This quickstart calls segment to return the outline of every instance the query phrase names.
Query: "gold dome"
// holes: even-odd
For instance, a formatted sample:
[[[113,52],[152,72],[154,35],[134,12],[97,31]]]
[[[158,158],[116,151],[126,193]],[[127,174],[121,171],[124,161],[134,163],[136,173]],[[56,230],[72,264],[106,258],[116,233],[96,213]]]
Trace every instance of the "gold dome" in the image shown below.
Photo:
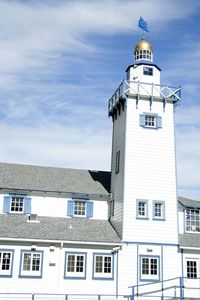
[[[135,51],[137,51],[142,50],[153,51],[153,48],[151,44],[143,37],[141,41],[135,46]]]

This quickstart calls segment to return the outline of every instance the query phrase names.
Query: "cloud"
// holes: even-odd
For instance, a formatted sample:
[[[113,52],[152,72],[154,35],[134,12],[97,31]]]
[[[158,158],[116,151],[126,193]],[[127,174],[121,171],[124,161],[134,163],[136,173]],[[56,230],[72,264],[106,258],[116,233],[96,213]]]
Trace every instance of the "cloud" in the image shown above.
[[[115,75],[119,67],[119,60],[123,65],[125,54],[120,47],[123,43],[122,35],[138,36],[137,22],[141,14],[150,24],[151,28],[157,38],[163,32],[171,32],[171,27],[175,31],[174,23],[188,17],[200,8],[200,2],[191,0],[189,6],[187,0],[176,1],[172,0],[148,0],[132,1],[111,0],[93,1],[89,0],[69,1],[38,0],[26,1],[7,1],[1,0],[0,5],[0,112],[1,121],[0,132],[2,143],[0,150],[1,160],[7,162],[28,163],[82,168],[105,169],[110,169],[111,133],[111,121],[107,119],[107,101],[113,92],[122,74]],[[196,188],[198,184],[197,167],[198,154],[195,139],[195,123],[198,118],[198,107],[190,111],[191,115],[186,114],[187,108],[177,113],[177,148],[179,163],[179,170],[180,186],[182,190],[187,186],[187,190],[191,187]],[[170,59],[165,61],[168,66],[169,73],[165,75],[169,82],[178,79],[185,83],[185,95],[192,100],[198,92],[194,77],[199,76],[199,67],[193,56],[199,57],[200,45],[193,50],[194,42],[188,38],[178,50],[174,60]],[[186,180],[187,166],[194,177],[190,182]],[[196,155],[194,160],[190,159],[191,150]],[[114,42],[116,37],[120,38],[114,47]],[[189,145],[188,152],[184,150],[187,146],[187,140]]]

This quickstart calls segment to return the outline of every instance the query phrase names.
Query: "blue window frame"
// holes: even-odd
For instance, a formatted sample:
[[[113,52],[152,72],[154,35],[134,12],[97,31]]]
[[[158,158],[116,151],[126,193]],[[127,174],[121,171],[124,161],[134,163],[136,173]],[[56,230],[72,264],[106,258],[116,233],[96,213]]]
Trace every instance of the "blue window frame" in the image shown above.
[[[140,115],[139,123],[141,127],[148,128],[156,129],[161,128],[162,128],[162,117],[157,115],[157,114],[148,113],[144,113]]]
[[[87,253],[83,252],[65,252],[65,263],[64,278],[69,279],[85,279],[86,277],[86,273],[87,257]]]
[[[165,202],[163,201],[153,201],[153,219],[156,220],[165,220]]]
[[[13,262],[14,256],[14,250],[10,249],[0,249],[0,277],[12,277]]]
[[[137,199],[136,202],[136,218],[143,219],[148,219],[148,200],[141,199]]]
[[[14,195],[4,196],[3,212],[5,213],[24,214],[30,214],[31,212],[31,198],[24,195],[16,195],[12,194]]]
[[[160,279],[160,257],[158,256],[152,256],[144,255],[140,255],[140,281],[159,281]]]
[[[113,254],[99,253],[94,253],[93,256],[93,279],[112,280],[114,279],[114,258]]]
[[[92,218],[93,216],[93,202],[85,199],[74,199],[72,200],[68,200],[67,211],[67,215],[73,217],[83,217]]]
[[[21,259],[20,266],[19,277],[39,278],[43,277],[42,276],[43,260],[43,251],[37,251],[25,250],[21,250]]]

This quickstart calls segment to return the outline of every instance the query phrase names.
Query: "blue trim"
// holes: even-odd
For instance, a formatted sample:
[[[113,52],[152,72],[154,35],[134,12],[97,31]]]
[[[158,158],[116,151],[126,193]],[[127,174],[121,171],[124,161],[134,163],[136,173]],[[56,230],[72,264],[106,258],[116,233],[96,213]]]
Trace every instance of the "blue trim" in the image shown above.
[[[13,249],[8,249],[2,248],[1,247],[0,252],[6,252],[10,253],[8,252],[12,253],[11,255],[10,270],[10,274],[6,275],[4,274],[0,274],[0,277],[3,278],[11,278],[13,275],[13,268],[14,258],[14,254],[15,250]],[[0,272],[2,271],[1,269]]]
[[[123,243],[130,244],[146,245],[150,245],[154,246],[152,245],[167,246],[174,246],[178,247],[179,245],[178,243],[176,244],[160,243],[152,242],[139,242],[135,241],[137,242],[128,241],[124,240]]]
[[[163,289],[163,283],[164,277],[163,279],[164,275],[164,266],[163,251],[163,246],[161,246],[161,267],[160,265],[161,271],[160,269],[161,273],[161,277],[162,285],[162,291]]]
[[[30,250],[23,250],[25,249],[21,250],[20,263],[19,272],[19,276],[17,277],[22,278],[42,278],[43,268],[43,257],[44,251],[42,250],[38,250],[34,251]],[[40,266],[41,266],[40,270],[40,274],[38,275],[33,275],[33,272],[35,271],[26,271],[31,273],[29,274],[31,275],[22,275],[23,271],[22,270],[22,261],[23,253],[33,253],[35,254],[40,253],[41,255],[41,262]]]
[[[141,60],[140,62],[136,62],[133,64],[128,66],[126,70],[126,72],[132,67],[136,66],[135,65],[139,66],[140,65],[144,65],[145,66],[146,64],[147,68],[149,66],[156,67],[160,72],[161,70],[157,65],[150,62],[149,63],[146,61],[142,62]]]
[[[92,275],[92,279],[95,280],[114,280],[114,254],[106,253],[93,253],[93,265],[92,270],[93,268]],[[97,274],[96,276],[94,271],[95,267],[95,256],[107,256],[112,258],[111,263],[112,271],[111,275],[113,276],[111,277],[98,277]]]
[[[86,204],[86,214],[87,218],[92,218],[93,216],[93,208],[94,204],[93,206],[94,203],[92,201],[88,201]]]
[[[25,197],[23,201],[23,210],[24,214],[30,214],[31,212],[31,198],[29,197]]]
[[[182,275],[183,278],[184,274],[184,265],[183,260],[184,262],[183,253],[183,249],[181,249],[181,265]]]
[[[153,113],[143,112],[143,113],[139,115],[139,125],[144,128],[147,129],[152,129],[157,130],[162,128],[162,117],[155,113]],[[149,126],[145,125],[145,118],[146,116],[150,116],[155,117],[155,126]]]
[[[140,281],[149,282],[156,282],[160,281],[160,256],[156,255],[148,255],[144,254],[146,255],[139,255],[139,269],[140,269],[139,271]],[[158,274],[156,275],[142,275],[141,270],[142,272],[142,266],[141,262],[142,258],[147,258],[152,259],[150,258],[154,259],[156,258],[158,262],[157,267]],[[148,276],[150,277],[146,279],[142,279],[142,276]],[[151,276],[156,276],[159,278],[155,279],[151,279]]]
[[[84,280],[86,279],[87,265],[87,252],[83,252],[69,251],[65,251],[65,256],[64,273],[64,279],[72,279],[76,280],[76,279],[80,280]],[[75,255],[83,255],[84,257],[84,270],[82,278],[81,276],[73,275],[75,276],[71,275],[69,276],[65,275],[67,274],[66,268],[67,270],[67,256],[68,254]]]
[[[10,205],[11,197],[9,196],[4,196],[3,207],[3,212],[6,213],[10,213]]]

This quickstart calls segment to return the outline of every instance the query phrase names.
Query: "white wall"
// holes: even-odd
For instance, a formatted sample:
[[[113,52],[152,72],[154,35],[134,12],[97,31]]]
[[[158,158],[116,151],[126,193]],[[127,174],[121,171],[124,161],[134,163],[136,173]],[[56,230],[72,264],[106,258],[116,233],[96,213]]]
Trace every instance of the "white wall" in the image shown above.
[[[67,217],[67,206],[68,200],[71,200],[71,198],[64,198],[40,196],[30,196],[31,198],[31,213],[36,214],[38,214],[38,216],[61,217]],[[94,205],[93,206],[93,218],[96,219],[102,219],[107,220],[108,218],[108,204],[106,200],[92,200],[92,199],[89,201],[93,201]],[[0,194],[0,213],[3,213],[3,206],[4,196],[8,196],[8,194]]]
[[[124,209],[124,224],[123,239],[127,241],[145,242],[174,243],[178,243],[177,234],[177,207],[176,184],[175,154],[174,139],[174,118],[173,105],[168,103],[164,112],[162,103],[154,101],[150,112],[149,101],[141,100],[137,109],[135,100],[128,98],[126,134],[125,167]],[[162,119],[162,128],[158,129],[154,129],[144,128],[139,125],[139,115],[145,112],[157,113]],[[136,199],[147,199],[149,204],[149,220],[141,220],[136,219]],[[156,221],[152,220],[152,204],[153,200],[165,201],[165,221]]]

